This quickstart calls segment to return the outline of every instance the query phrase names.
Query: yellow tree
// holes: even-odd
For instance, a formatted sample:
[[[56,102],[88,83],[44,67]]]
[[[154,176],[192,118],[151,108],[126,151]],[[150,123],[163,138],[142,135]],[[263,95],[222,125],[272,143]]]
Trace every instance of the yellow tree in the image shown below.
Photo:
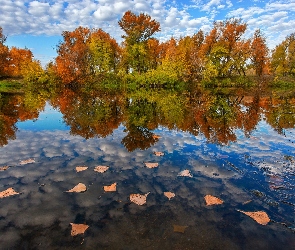
[[[5,41],[6,41],[6,37],[3,33],[3,30],[1,26],[0,29],[0,77],[5,75],[5,70],[7,63],[7,59],[9,50],[7,46],[4,45]]]

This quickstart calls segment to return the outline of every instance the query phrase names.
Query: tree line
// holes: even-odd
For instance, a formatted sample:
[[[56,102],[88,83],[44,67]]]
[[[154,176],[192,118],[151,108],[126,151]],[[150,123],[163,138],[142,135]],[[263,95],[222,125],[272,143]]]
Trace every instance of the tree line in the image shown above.
[[[245,33],[248,25],[240,19],[233,18],[213,23],[213,28],[206,34],[201,30],[191,36],[181,37],[177,39],[173,37],[163,43],[154,36],[160,29],[160,23],[153,19],[147,14],[141,13],[137,15],[128,10],[119,21],[118,24],[125,34],[122,36],[123,40],[120,44],[106,32],[101,29],[92,29],[80,26],[73,31],[62,31],[62,40],[57,46],[57,57],[47,65],[44,71],[41,66],[39,61],[33,59],[33,54],[29,49],[9,48],[4,45],[6,39],[0,27],[0,76],[22,76],[31,81],[38,80],[44,81],[48,79],[48,74],[64,84],[95,82],[110,77],[134,82],[153,83],[173,83],[181,81],[187,82],[199,80],[210,80],[218,78],[229,78],[237,76],[255,75],[259,76],[271,74],[282,76],[295,76],[295,33],[291,34],[271,52],[267,47],[266,38],[258,28],[250,38],[245,38]]]

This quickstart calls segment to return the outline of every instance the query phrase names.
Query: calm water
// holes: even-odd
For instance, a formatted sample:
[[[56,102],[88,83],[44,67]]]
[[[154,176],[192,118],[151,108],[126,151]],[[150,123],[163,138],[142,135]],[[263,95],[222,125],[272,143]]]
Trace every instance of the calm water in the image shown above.
[[[274,91],[236,90],[221,91],[191,90],[184,93],[147,91],[127,93],[87,92],[79,93],[69,90],[65,90],[52,97],[31,93],[19,96],[2,94],[0,98],[0,167],[8,166],[8,170],[0,171],[0,192],[11,187],[20,194],[0,199],[0,249],[295,249],[295,215],[294,211],[295,159],[294,149],[295,135],[295,94]],[[261,225],[240,211],[265,211],[271,220],[267,225]],[[140,206],[131,202],[129,196],[135,193],[148,194],[146,204]],[[71,223],[86,224],[90,227],[83,234],[71,236]],[[220,205],[207,206],[204,198],[208,193],[225,201]],[[88,190],[80,194],[64,192],[83,182]],[[105,192],[103,187],[117,182],[116,192]],[[110,166],[105,173],[94,172],[94,168],[99,165]],[[158,167],[150,169],[145,166],[145,162],[158,163]],[[182,170],[189,170],[192,177],[178,176]],[[167,190],[176,194],[171,200],[163,195]],[[76,173],[76,166],[88,166],[87,170]],[[164,156],[156,156],[153,152],[163,152]],[[35,162],[22,164],[32,158]]]

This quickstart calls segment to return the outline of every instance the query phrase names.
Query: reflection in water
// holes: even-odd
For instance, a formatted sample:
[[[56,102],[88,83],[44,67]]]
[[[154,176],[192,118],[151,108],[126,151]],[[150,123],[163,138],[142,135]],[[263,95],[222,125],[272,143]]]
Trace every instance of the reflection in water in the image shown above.
[[[294,230],[294,213],[295,157],[292,146],[295,139],[293,117],[293,97],[280,97],[271,92],[247,91],[221,91],[197,90],[193,92],[139,91],[124,94],[101,92],[80,93],[67,89],[51,98],[50,103],[62,112],[65,124],[69,126],[69,130],[39,130],[21,129],[13,132],[14,140],[6,141],[0,149],[0,166],[10,166],[0,173],[0,192],[12,186],[19,195],[0,199],[0,220],[1,248],[8,249],[174,249],[293,249],[295,241]],[[23,96],[6,99],[1,107],[1,116],[15,117],[11,126],[18,127],[20,108],[29,114],[38,115],[27,119],[36,119],[45,104],[31,105],[33,112],[28,111],[28,105],[22,103]],[[264,227],[239,211],[251,212],[265,211],[272,220]],[[130,202],[130,194],[147,194],[146,202],[142,207]],[[71,223],[89,225],[84,234],[71,236]],[[217,196],[224,202],[220,205],[206,206],[205,195]],[[87,191],[80,193],[66,192],[79,183],[85,184]],[[104,187],[116,183],[116,192],[105,192]],[[98,166],[109,166],[108,170],[102,173],[93,171]],[[51,116],[45,108],[45,122],[51,123]],[[184,170],[188,170],[192,177],[179,176]],[[156,168],[148,168],[144,163],[158,163]],[[13,98],[19,98],[17,102],[8,109],[9,104]],[[89,167],[81,172],[75,171],[77,166]],[[176,194],[171,200],[166,197],[165,192]],[[26,159],[32,159],[36,162],[20,165]],[[156,156],[153,152],[164,152],[164,156]]]

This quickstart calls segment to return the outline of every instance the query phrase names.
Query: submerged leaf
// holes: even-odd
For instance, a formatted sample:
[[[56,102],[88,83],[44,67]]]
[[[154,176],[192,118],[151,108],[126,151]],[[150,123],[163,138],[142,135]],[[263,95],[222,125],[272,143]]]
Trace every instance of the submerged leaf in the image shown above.
[[[26,159],[28,160],[23,160],[19,163],[22,165],[33,163],[35,163],[35,160],[33,159]]]
[[[19,194],[20,193],[17,193],[13,188],[9,188],[1,192],[0,193],[0,198],[3,198]]]
[[[117,183],[114,183],[109,186],[104,186],[104,191],[109,192],[115,192],[116,191],[116,187]]]
[[[267,213],[263,211],[251,212],[247,212],[240,210],[236,210],[238,211],[245,214],[253,219],[258,223],[262,225],[267,225],[269,221],[270,223],[270,219],[267,214]]]
[[[130,201],[138,205],[144,205],[146,203],[146,199],[149,193],[143,195],[139,194],[130,194]]]
[[[169,192],[164,192],[164,194],[170,201],[170,199],[175,197],[175,193]]]
[[[4,167],[0,167],[0,171],[4,171],[8,169],[10,167],[8,166],[2,166]]]
[[[206,202],[207,207],[208,206],[213,205],[218,205],[223,204],[223,201],[220,199],[214,196],[210,195],[206,195],[204,198]]]
[[[189,170],[185,170],[181,171],[178,175],[178,176],[189,177],[193,177]]]
[[[87,189],[85,185],[86,184],[80,183],[78,183],[75,187],[65,192],[77,192],[77,193],[81,192],[85,192]]]
[[[107,166],[99,166],[95,167],[94,171],[101,173],[107,172],[106,171],[110,168]]]
[[[75,236],[79,234],[84,234],[84,233],[88,228],[89,226],[85,224],[78,224],[70,223],[70,224],[72,227],[71,232],[71,236]]]
[[[86,166],[77,166],[76,169],[77,172],[79,172],[87,170],[89,168]]]
[[[164,153],[162,152],[155,152],[153,153],[157,156],[164,156]]]
[[[150,168],[154,168],[158,167],[159,164],[157,163],[145,163],[145,165],[146,167],[152,169]]]
[[[173,225],[174,230],[173,231],[175,232],[184,233],[186,228],[189,226],[187,226]]]

